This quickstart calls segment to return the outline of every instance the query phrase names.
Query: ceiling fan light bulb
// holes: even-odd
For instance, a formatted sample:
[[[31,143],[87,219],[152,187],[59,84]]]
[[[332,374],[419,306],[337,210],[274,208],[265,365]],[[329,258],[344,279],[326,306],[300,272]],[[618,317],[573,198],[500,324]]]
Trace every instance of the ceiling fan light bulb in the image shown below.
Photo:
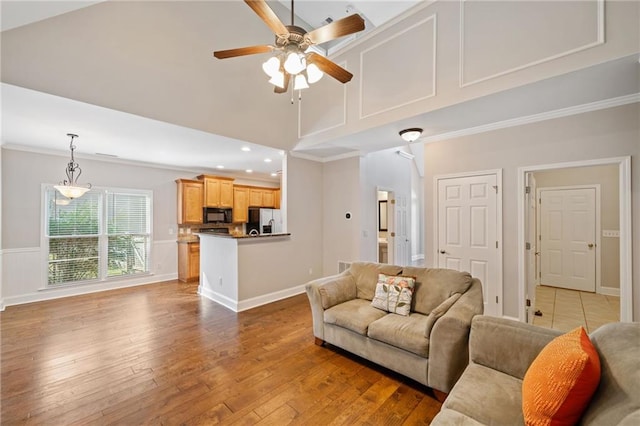
[[[284,88],[284,73],[279,71],[277,71],[272,77],[268,82],[280,88]]]
[[[295,75],[301,72],[305,68],[305,64],[302,61],[299,54],[295,52],[291,52],[287,57],[286,62],[285,60],[284,66],[285,70],[290,74]]]
[[[295,76],[294,85],[294,90],[299,90],[308,88],[309,86],[305,77],[303,74],[299,74]]]
[[[312,84],[317,82],[318,81],[322,78],[324,74],[314,63],[308,65],[306,71],[307,73],[308,83]]]
[[[277,57],[274,56],[269,59],[265,62],[263,63],[262,68],[265,73],[270,77],[273,77],[279,70],[280,66],[280,62]]]

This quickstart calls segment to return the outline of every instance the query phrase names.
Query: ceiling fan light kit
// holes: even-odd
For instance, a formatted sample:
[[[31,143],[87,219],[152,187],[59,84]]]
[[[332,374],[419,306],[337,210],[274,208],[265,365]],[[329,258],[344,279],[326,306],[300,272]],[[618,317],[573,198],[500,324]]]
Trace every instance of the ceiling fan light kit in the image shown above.
[[[320,80],[325,72],[342,83],[346,83],[352,79],[353,75],[330,60],[312,51],[309,47],[364,30],[365,26],[363,18],[359,14],[354,14],[311,31],[307,32],[302,28],[294,25],[294,1],[291,2],[291,25],[285,26],[274,13],[264,0],[245,0],[246,4],[256,13],[275,34],[275,46],[269,45],[263,45],[219,51],[214,52],[214,56],[219,59],[265,53],[276,51],[276,55],[270,58],[262,64],[262,69],[270,78],[269,82],[275,86],[275,93],[284,93],[288,90],[289,82],[293,79],[293,90],[301,90]]]
[[[399,134],[403,140],[409,143],[416,141],[420,136],[422,133],[423,129],[419,128],[409,128],[403,130],[399,132]]]

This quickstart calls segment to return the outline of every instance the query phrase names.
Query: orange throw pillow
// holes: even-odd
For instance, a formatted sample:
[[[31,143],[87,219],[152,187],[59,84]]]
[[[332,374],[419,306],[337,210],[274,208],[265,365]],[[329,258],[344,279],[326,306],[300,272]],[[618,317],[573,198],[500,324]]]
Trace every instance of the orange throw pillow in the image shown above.
[[[600,362],[598,354],[585,331],[581,326],[571,331],[554,339],[546,345],[534,360],[524,376],[522,390],[523,412],[525,424],[531,426],[554,425],[573,425],[578,422],[598,386],[600,378]]]

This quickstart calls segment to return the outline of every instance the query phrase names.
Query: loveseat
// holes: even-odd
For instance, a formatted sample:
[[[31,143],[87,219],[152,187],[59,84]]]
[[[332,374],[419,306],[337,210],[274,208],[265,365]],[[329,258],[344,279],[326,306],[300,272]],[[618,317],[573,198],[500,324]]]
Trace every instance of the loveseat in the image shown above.
[[[470,337],[470,363],[446,399],[439,414],[434,419],[431,425],[524,425],[523,406],[523,379],[533,361],[548,343],[563,333],[559,331],[535,326],[511,320],[477,315],[472,322]],[[613,323],[602,326],[588,335],[599,356],[600,368],[600,379],[596,389],[580,419],[580,424],[609,426],[618,425],[640,425],[640,323]]]
[[[468,363],[468,338],[472,318],[483,312],[482,286],[479,280],[467,273],[452,270],[397,266],[377,263],[357,262],[341,274],[312,281],[305,286],[311,307],[313,320],[313,332],[318,345],[329,343],[401,374],[445,394],[449,392]],[[379,297],[391,293],[407,295],[406,285],[413,286],[410,301],[397,303],[395,308],[383,304],[383,309],[372,306],[372,302],[379,301]],[[392,284],[385,285],[378,286],[381,279]],[[408,310],[407,315],[397,313],[404,309]]]

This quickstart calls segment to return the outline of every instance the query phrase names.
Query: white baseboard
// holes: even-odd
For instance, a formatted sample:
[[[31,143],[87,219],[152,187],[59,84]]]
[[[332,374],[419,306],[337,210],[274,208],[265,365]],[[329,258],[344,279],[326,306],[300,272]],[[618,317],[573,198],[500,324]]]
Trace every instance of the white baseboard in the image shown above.
[[[210,289],[199,285],[198,293],[202,296],[227,308],[235,312],[240,312],[290,297],[300,294],[305,293],[305,286],[303,285],[298,286],[263,295],[240,301],[236,301]]]
[[[620,297],[620,289],[618,288],[608,287],[602,286],[598,289],[598,293],[603,295],[610,296]]]
[[[242,311],[247,310],[263,305],[270,303],[300,294],[305,293],[305,285],[301,285],[294,287],[290,288],[267,294],[244,300],[239,302],[239,312]]]
[[[206,298],[227,308],[235,312],[238,312],[238,303],[234,300],[201,285],[199,285],[198,290],[198,294]]]
[[[519,318],[510,316],[502,315],[502,318],[514,321],[520,322],[520,319]]]
[[[4,301],[3,299],[0,299],[0,312],[4,311],[5,310],[5,306]]]
[[[412,255],[412,262],[415,262],[420,260],[424,260],[425,258],[424,254],[415,254],[417,255]]]
[[[113,281],[69,287],[57,289],[51,289],[14,296],[7,297],[2,300],[2,310],[6,306],[10,306],[49,300],[94,293],[129,287],[152,284],[165,281],[177,280],[177,273],[170,273],[168,274],[162,274],[146,275],[142,278],[119,281]]]

